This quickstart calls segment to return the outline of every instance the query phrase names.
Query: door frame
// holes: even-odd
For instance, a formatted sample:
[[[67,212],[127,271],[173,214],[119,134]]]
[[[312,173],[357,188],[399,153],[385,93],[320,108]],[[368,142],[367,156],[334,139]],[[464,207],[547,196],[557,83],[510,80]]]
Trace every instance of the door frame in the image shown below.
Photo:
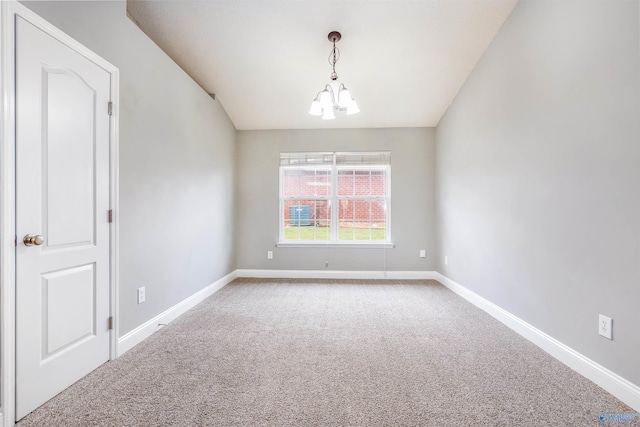
[[[2,24],[0,34],[0,97],[2,101],[0,105],[0,426],[13,426],[15,422],[16,388],[15,370],[16,354],[16,241],[15,146],[15,16],[21,17],[54,38],[98,65],[111,75],[111,99],[113,110],[109,126],[110,176],[109,205],[113,213],[110,227],[109,312],[113,319],[113,328],[110,332],[110,360],[116,359],[119,332],[118,283],[119,272],[118,268],[119,188],[118,148],[119,144],[119,70],[102,58],[15,0],[0,1],[0,19]]]

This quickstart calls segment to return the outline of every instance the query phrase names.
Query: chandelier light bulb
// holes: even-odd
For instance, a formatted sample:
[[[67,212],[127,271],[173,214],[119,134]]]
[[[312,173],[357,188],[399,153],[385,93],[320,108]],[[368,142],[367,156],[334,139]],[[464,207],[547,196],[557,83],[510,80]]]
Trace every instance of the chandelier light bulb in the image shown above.
[[[319,116],[323,114],[321,103],[320,103],[317,99],[312,102],[309,112],[310,115]]]
[[[344,88],[339,92],[339,108],[346,108],[351,104],[352,100],[351,96],[349,92],[346,88],[342,87]]]
[[[353,98],[352,98],[350,103],[347,108],[346,114],[349,115],[355,114],[359,112],[361,112],[360,111],[356,102]]]
[[[322,118],[324,120],[331,120],[335,118],[334,111],[333,113],[333,108],[325,108],[323,113]]]
[[[323,109],[329,109],[333,108],[334,103],[332,94],[326,89],[320,93],[320,105],[321,105]]]

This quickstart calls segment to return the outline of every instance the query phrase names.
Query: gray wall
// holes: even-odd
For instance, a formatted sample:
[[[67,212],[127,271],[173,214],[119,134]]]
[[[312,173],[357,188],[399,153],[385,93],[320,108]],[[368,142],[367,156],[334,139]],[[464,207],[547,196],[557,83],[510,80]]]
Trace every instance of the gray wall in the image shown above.
[[[120,69],[120,325],[120,335],[126,333],[212,283],[235,269],[235,217],[234,213],[235,151],[235,129],[220,105],[211,98],[126,17],[125,1],[89,2],[47,2],[24,2],[28,7]],[[146,286],[146,303],[136,305],[136,288]]]
[[[343,270],[367,270],[382,271],[386,267],[386,271],[433,270],[435,245],[434,221],[434,170],[435,150],[434,129],[428,128],[398,129],[302,130],[238,131],[238,239],[237,248],[238,269]],[[279,186],[279,153],[289,151],[362,151],[391,150],[391,235],[396,247],[391,249],[297,248],[273,247],[278,240]],[[419,249],[427,249],[427,259],[419,258]],[[267,250],[274,250],[274,260],[267,260]],[[325,260],[330,263],[325,269]]]
[[[640,198],[640,45],[638,1],[520,1],[437,127],[437,215],[439,254],[437,269],[449,277],[636,384],[640,384]],[[598,313],[613,317],[613,342],[599,336],[597,332]]]

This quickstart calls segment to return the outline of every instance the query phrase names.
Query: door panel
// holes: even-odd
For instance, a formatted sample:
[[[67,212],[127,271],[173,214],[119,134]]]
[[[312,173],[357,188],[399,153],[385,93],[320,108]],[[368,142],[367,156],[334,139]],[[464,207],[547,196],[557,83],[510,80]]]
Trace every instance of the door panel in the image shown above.
[[[43,106],[43,120],[46,133],[43,138],[43,208],[47,210],[46,219],[47,247],[69,244],[93,243],[95,234],[95,202],[94,198],[95,170],[93,159],[95,152],[96,91],[85,83],[79,76],[69,69],[44,67],[43,72],[43,95],[46,99]],[[56,212],[65,212],[65,215],[56,215]]]
[[[110,99],[111,75],[98,65],[18,16],[16,20],[16,226],[18,241],[16,252],[16,414],[19,419],[109,359],[109,227],[107,214],[109,207],[109,126],[108,103]],[[41,235],[45,241],[40,245],[27,245],[22,238],[27,234]]]
[[[43,312],[40,316],[43,320],[43,358],[48,358],[75,345],[80,343],[96,334],[95,287],[95,263],[85,266],[75,267],[52,273],[43,274],[42,305]],[[75,304],[68,304],[72,300]]]

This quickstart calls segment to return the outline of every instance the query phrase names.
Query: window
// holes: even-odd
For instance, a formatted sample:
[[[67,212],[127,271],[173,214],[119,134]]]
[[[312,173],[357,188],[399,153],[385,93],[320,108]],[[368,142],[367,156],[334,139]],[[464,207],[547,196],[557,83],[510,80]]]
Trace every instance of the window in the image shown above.
[[[377,244],[390,242],[390,152],[339,152],[333,153],[321,152],[319,153],[280,153],[280,243],[325,244],[329,243],[342,244]]]

